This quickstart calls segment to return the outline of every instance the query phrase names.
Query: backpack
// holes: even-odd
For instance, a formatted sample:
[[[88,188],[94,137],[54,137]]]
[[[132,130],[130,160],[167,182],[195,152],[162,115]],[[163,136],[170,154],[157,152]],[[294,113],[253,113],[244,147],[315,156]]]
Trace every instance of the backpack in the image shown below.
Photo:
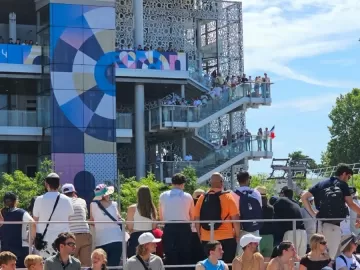
[[[338,185],[338,180],[334,180],[336,181],[330,186],[321,191],[321,195],[319,205],[319,211],[316,218],[346,218],[349,214],[348,208],[345,203],[345,199],[342,191]],[[335,224],[339,224],[341,222],[338,220],[326,220],[327,223]]]
[[[229,192],[225,192],[221,191],[220,192],[212,193],[207,192],[204,196],[204,198],[200,211],[200,220],[204,220],[208,221],[215,220],[222,220],[221,216],[222,212],[220,198],[220,196]],[[205,230],[210,231],[211,229],[210,224],[206,223],[200,223],[201,227]],[[214,229],[216,230],[222,225],[221,221],[220,223],[215,223],[214,225]],[[228,216],[227,216],[223,219],[225,220]]]
[[[240,197],[239,201],[240,219],[243,220],[257,220],[262,219],[263,215],[262,214],[262,208],[260,202],[255,197],[251,196],[254,191],[252,190],[243,191],[243,192],[236,190],[235,193]],[[242,227],[242,229],[248,232],[253,232],[258,230],[262,227],[263,223],[264,222],[259,222],[255,221],[251,223],[247,222],[241,223]]]

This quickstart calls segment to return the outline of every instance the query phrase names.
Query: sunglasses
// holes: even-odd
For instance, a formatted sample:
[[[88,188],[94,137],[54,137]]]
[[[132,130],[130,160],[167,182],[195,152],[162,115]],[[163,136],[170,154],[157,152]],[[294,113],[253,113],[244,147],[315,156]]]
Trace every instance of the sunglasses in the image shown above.
[[[322,245],[327,245],[327,241],[320,241],[319,243]]]

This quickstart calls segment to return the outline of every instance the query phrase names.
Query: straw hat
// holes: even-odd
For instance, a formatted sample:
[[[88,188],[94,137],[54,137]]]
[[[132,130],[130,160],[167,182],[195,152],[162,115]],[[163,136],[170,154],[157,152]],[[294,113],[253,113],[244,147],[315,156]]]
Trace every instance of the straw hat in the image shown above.
[[[344,252],[342,251],[348,246],[351,241],[354,241],[356,244],[359,240],[359,236],[358,238],[355,234],[351,234],[349,235],[343,235],[341,239],[340,246],[340,252]]]

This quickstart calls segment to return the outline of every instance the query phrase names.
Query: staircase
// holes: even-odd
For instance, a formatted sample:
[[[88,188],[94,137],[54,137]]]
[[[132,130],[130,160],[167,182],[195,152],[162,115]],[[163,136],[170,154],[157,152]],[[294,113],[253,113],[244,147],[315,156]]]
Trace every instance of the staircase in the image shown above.
[[[169,177],[174,174],[182,171],[186,167],[190,166],[195,169],[198,177],[198,183],[203,183],[209,179],[214,172],[220,172],[233,165],[245,158],[251,159],[254,158],[258,159],[261,158],[272,158],[272,142],[270,139],[267,143],[268,150],[258,151],[256,137],[254,136],[245,141],[241,141],[233,143],[223,147],[218,148],[214,151],[210,152],[203,158],[201,160],[188,162],[184,161],[164,162],[161,165],[164,177]]]

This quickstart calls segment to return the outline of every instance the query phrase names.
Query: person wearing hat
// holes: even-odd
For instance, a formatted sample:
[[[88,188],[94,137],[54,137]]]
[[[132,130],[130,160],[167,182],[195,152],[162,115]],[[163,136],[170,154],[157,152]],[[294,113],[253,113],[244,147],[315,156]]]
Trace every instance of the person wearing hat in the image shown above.
[[[114,187],[103,184],[98,184],[95,189],[95,196],[92,203],[90,205],[90,220],[94,221],[95,233],[95,244],[96,248],[100,248],[104,250],[107,254],[108,260],[108,266],[119,266],[122,252],[122,241],[126,241],[123,238],[123,234],[119,223],[113,222],[116,220],[121,222],[121,217],[119,213],[117,203],[110,199],[110,195],[114,193]]]
[[[128,259],[124,267],[125,270],[137,270],[141,269],[146,270],[146,269],[157,270],[165,270],[162,260],[159,256],[152,254],[156,252],[157,243],[161,242],[161,239],[155,238],[153,234],[149,232],[147,232],[140,235],[138,239],[139,246],[137,246],[136,255],[135,255]]]
[[[243,249],[243,253],[239,256],[235,257],[232,263],[232,270],[265,270],[264,258],[258,251],[258,247],[262,237],[258,237],[252,234],[246,234],[241,237],[239,245]]]
[[[71,200],[74,211],[74,215],[71,215],[69,219],[70,223],[70,231],[75,235],[76,239],[76,248],[74,254],[74,256],[80,260],[82,267],[91,267],[91,259],[90,259],[92,248],[92,236],[90,232],[89,226],[87,222],[87,205],[85,200],[78,197],[75,189],[74,185],[70,183],[67,183],[62,186],[62,193],[69,197]]]
[[[30,214],[23,209],[17,207],[18,200],[16,194],[12,192],[6,192],[3,198],[3,202],[5,207],[1,209],[0,220],[3,222],[25,222],[22,224],[1,224],[1,251],[9,251],[15,254],[18,259],[16,265],[19,268],[24,268],[24,260],[28,253],[29,249],[29,245],[31,246],[36,234],[36,226],[34,221]],[[30,238],[27,232],[27,226],[30,225]]]
[[[70,198],[58,192],[60,185],[60,178],[58,174],[54,173],[50,173],[45,179],[45,187],[47,191],[46,193],[36,198],[33,210],[33,217],[37,224],[37,234],[41,236],[45,244],[39,252],[44,259],[56,254],[56,252],[51,245],[60,233],[69,232],[69,217],[75,213]],[[62,223],[52,223],[48,220],[53,221],[59,221]]]
[[[358,245],[359,240],[359,236],[355,236],[354,234],[349,234],[351,235],[345,235],[341,237],[341,241],[339,247],[340,255],[336,258],[335,263],[335,269],[338,270],[355,270],[360,269],[360,267],[359,258],[353,253],[355,252]]]

